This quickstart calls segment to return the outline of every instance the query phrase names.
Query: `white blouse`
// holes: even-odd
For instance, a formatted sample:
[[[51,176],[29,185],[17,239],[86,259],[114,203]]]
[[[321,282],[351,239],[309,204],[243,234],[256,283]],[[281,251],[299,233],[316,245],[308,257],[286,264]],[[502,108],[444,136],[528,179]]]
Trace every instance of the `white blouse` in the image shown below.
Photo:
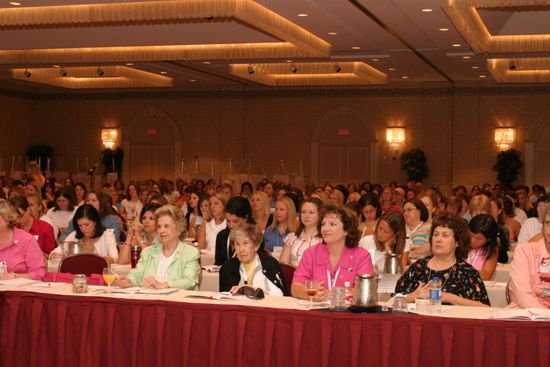
[[[377,273],[384,273],[386,251],[381,251],[377,249],[374,239],[374,235],[370,235],[362,238],[359,243],[359,246],[369,251],[373,264],[374,268]],[[403,252],[410,252],[410,245],[409,241],[405,241],[405,247]]]
[[[77,206],[72,211],[54,210],[54,208],[49,209],[45,216],[49,218],[54,226],[58,228],[64,228],[66,229],[69,225],[69,223],[72,219],[77,209]]]
[[[322,238],[316,235],[307,240],[302,235],[298,236],[294,233],[290,233],[284,240],[284,246],[289,247],[290,251],[290,266],[297,268],[299,264],[303,254],[308,248],[322,242]]]
[[[118,261],[118,253],[117,244],[114,233],[113,229],[106,229],[102,235],[97,240],[94,244],[95,249],[95,253],[100,256],[106,257],[108,256],[112,258],[115,263]],[[72,231],[65,239],[66,242],[73,241],[79,241],[76,237],[76,231]],[[50,256],[55,253],[58,254],[63,255],[62,243],[57,248],[53,250]]]
[[[216,238],[218,233],[222,230],[226,228],[226,220],[224,219],[220,224],[216,224],[214,218],[211,219],[211,220],[206,223],[206,249],[212,251],[214,251],[216,246]]]
[[[255,288],[260,288],[264,290],[264,292],[271,296],[283,296],[282,291],[264,275],[260,260],[257,254],[254,261],[255,265],[253,272],[252,280],[252,284],[249,285]],[[242,263],[241,263],[239,268],[240,278],[240,285],[243,285],[247,277],[246,272]]]

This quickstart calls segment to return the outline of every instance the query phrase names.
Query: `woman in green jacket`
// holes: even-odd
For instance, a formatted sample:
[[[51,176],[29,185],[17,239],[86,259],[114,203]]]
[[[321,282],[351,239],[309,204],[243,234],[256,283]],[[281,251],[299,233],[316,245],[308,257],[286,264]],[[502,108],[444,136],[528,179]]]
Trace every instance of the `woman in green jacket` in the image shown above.
[[[198,249],[179,240],[179,235],[185,230],[185,221],[182,211],[173,205],[165,205],[156,210],[155,214],[159,241],[143,250],[136,268],[131,270],[127,277],[120,278],[118,285],[124,288],[133,286],[150,287],[158,289],[169,288],[179,288],[191,290],[198,288],[200,276],[200,253]]]

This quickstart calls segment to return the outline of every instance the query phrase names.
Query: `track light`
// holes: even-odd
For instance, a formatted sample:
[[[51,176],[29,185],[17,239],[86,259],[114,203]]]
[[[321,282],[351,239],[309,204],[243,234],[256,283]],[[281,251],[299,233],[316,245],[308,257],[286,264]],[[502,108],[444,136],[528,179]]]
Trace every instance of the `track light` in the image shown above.
[[[101,77],[104,75],[104,71],[100,68],[102,67],[98,67],[97,70],[97,74],[100,78]]]
[[[65,77],[69,74],[63,69],[65,68],[61,68],[59,72],[60,76]]]
[[[337,74],[338,73],[341,71],[341,67],[336,63],[334,66],[334,70]]]
[[[25,77],[30,78],[32,75],[32,73],[27,70],[29,69],[25,69],[24,74]]]
[[[296,74],[298,70],[296,66],[292,65],[290,69],[293,74]]]
[[[514,61],[510,61],[509,64],[509,70],[513,71],[517,69],[517,66]]]
[[[253,75],[255,71],[253,66],[251,65],[249,65],[247,69],[248,70],[248,74],[252,75],[252,73]]]

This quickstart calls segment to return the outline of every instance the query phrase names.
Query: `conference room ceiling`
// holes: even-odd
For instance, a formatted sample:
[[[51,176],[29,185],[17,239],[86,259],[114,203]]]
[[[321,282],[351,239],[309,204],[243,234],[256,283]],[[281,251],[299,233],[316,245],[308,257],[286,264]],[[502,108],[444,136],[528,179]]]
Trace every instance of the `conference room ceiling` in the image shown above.
[[[287,63],[289,70],[304,63],[334,63],[336,69],[337,65],[363,63],[386,75],[388,87],[416,86],[426,83],[474,82],[489,85],[496,85],[486,60],[496,57],[515,59],[526,56],[541,58],[550,57],[550,52],[531,52],[514,55],[476,52],[461,35],[442,7],[443,0],[256,0],[257,3],[278,14],[330,45],[327,55],[313,53],[291,57],[214,58],[203,58],[155,60],[121,59],[108,62],[87,62],[59,59],[55,64],[5,61],[1,55],[15,50],[71,49],[107,47],[236,44],[274,43],[287,41],[265,30],[240,21],[163,22],[72,25],[45,27],[35,26],[21,27],[0,25],[0,80],[2,89],[43,93],[77,93],[97,87],[85,85],[75,89],[43,84],[35,77],[21,77],[26,69],[30,71],[49,67],[48,73],[40,71],[33,75],[52,75],[51,68],[68,70],[86,66],[88,70],[121,66],[171,78],[171,85],[152,86],[159,90],[201,90],[236,89],[246,86],[261,87],[262,83],[254,79],[254,73],[245,78],[231,72],[231,64],[247,64],[260,72],[263,64]],[[513,8],[479,9],[479,14],[488,31],[493,35],[550,34],[550,8],[546,6],[534,9]],[[96,0],[20,0],[20,6],[11,5],[10,1],[0,0],[0,9],[21,9],[29,7],[125,3],[139,3],[147,1]],[[299,69],[293,73],[289,71],[285,78],[302,77]],[[141,90],[140,86],[134,87],[122,86],[119,90]]]

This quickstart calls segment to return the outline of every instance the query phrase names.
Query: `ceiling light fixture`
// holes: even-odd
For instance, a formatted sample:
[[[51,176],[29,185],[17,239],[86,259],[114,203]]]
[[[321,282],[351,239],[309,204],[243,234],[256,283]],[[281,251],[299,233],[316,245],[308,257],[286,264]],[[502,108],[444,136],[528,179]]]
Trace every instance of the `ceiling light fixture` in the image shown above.
[[[328,32],[328,35],[334,36],[339,34],[336,32]]]
[[[249,75],[250,75],[254,74],[255,70],[254,71],[254,67],[253,65],[249,65],[247,68],[247,71]]]
[[[299,17],[306,17],[309,15],[306,13],[300,13],[296,15]]]
[[[486,75],[479,75],[479,78],[486,78]]]
[[[169,73],[165,71],[161,71],[160,74],[165,75]]]
[[[337,62],[334,66],[334,70],[337,74],[338,73],[341,71],[341,68],[338,64]]]
[[[461,57],[463,58],[461,59],[468,60],[466,59],[471,59],[471,56],[466,55]]]
[[[60,65],[58,65],[54,64],[54,65],[51,66],[55,68],[60,68]]]
[[[427,8],[420,10],[425,13],[428,13],[433,11],[434,10],[430,8]]]
[[[59,71],[60,76],[65,77],[68,75],[67,71],[64,70],[64,68],[61,68]]]
[[[439,28],[439,31],[444,32],[449,31],[449,29],[447,28]]]
[[[209,61],[204,61],[203,64],[208,65],[212,63]]]
[[[404,79],[408,79],[409,77],[405,75],[400,78]]]
[[[133,63],[129,63],[131,62],[125,64],[128,66],[132,66],[135,64]]]
[[[479,69],[479,66],[472,66],[472,69]]]
[[[98,67],[96,72],[99,77],[100,77],[104,76],[104,72],[101,67]]]
[[[10,5],[15,6],[21,6],[21,3],[19,2],[9,2]]]
[[[396,69],[394,68],[388,68],[389,71],[396,71]]]
[[[30,78],[32,75],[32,73],[27,70],[29,69],[25,69],[24,74],[24,75],[26,78]]]
[[[195,82],[198,80],[194,79],[190,79],[190,82]]]
[[[292,65],[290,69],[293,74],[296,74],[298,72],[298,68],[294,65]]]
[[[456,44],[452,44],[452,47],[459,47],[463,46],[459,43],[454,43]]]
[[[358,46],[353,46],[352,49],[355,50],[359,50],[362,48]]]
[[[516,63],[512,60],[510,61],[509,62],[509,69],[510,71],[514,71],[518,68],[517,67]]]

